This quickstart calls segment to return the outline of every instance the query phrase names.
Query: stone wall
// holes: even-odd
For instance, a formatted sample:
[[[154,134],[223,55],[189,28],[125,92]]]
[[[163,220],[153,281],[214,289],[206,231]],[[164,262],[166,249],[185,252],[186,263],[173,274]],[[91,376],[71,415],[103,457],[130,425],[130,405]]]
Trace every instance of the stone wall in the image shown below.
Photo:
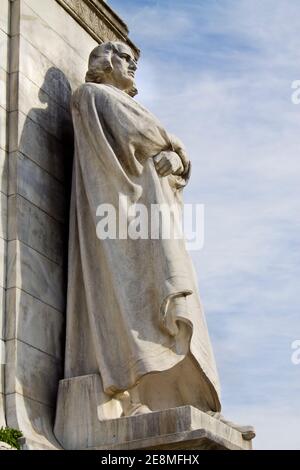
[[[83,82],[87,66],[88,55],[98,42],[107,39],[120,39],[128,42],[126,27],[102,0],[1,0],[0,38],[1,42],[1,111],[0,160],[1,179],[0,266],[1,307],[0,339],[5,341],[6,353],[5,382],[1,371],[0,426],[4,420],[4,407],[7,425],[21,429],[25,435],[27,448],[46,448],[57,445],[52,433],[53,416],[55,408],[58,381],[62,376],[63,361],[64,317],[65,308],[68,217],[68,207],[73,149],[73,133],[69,107],[72,90]],[[8,179],[5,165],[8,148]]]
[[[9,0],[2,0],[0,11],[0,427],[5,425],[4,398],[4,373],[5,351],[4,345],[5,335],[5,294],[6,262],[7,234],[7,190],[8,186],[7,173],[7,161],[8,139],[7,131],[8,105],[8,74],[9,62],[8,58],[9,36]]]

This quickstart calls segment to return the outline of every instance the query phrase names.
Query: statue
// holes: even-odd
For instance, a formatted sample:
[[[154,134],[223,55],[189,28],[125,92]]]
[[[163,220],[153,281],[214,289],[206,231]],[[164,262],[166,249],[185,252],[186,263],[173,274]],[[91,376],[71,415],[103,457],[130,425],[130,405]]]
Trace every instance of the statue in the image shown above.
[[[71,206],[65,364],[65,380],[97,373],[101,382],[101,404],[98,413],[104,419],[136,415],[190,404],[203,411],[219,417],[221,408],[218,376],[193,267],[182,238],[172,239],[142,237],[133,239],[121,236],[99,240],[97,233],[99,206],[113,207],[118,221],[120,216],[120,196],[133,204],[142,204],[150,210],[151,203],[178,207],[180,213],[182,202],[182,191],[189,178],[191,165],[183,145],[177,138],[169,134],[152,114],[133,99],[136,92],[134,77],[137,67],[136,60],[131,50],[125,43],[107,42],[96,47],[91,54],[85,83],[75,91],[72,100],[72,112],[75,136],[75,152]]]

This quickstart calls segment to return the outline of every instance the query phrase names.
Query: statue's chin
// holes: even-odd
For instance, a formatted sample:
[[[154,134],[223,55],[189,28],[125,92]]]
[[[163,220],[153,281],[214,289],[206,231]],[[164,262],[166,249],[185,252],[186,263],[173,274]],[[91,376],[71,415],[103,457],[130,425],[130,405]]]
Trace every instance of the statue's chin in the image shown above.
[[[132,97],[133,97],[138,94],[138,91],[136,87],[135,81],[134,79],[130,77],[126,82],[126,87],[124,82],[122,88],[126,93]]]
[[[136,96],[138,93],[138,91],[134,82],[131,88],[126,90],[127,94],[131,96],[132,97]]]
[[[135,83],[134,79],[130,77],[128,78],[127,76],[126,80],[119,80],[114,83],[114,86],[125,92],[131,96],[134,97],[138,92]]]

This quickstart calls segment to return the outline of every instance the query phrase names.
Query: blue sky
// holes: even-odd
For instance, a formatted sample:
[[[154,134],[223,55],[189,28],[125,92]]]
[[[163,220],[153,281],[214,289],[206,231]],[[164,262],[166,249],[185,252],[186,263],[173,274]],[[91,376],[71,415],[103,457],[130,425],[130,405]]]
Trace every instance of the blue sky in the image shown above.
[[[221,379],[224,415],[230,419],[247,424],[253,424],[257,427],[256,449],[300,449],[300,365],[293,365],[291,343],[300,338],[300,107],[291,103],[292,81],[300,79],[300,27],[299,0],[109,0],[109,4],[128,24],[132,38],[142,51],[137,78],[139,93],[137,99],[157,115],[169,130],[179,136],[186,145],[193,164],[193,175],[185,193],[185,202],[205,203],[205,245],[201,252],[192,252]]]

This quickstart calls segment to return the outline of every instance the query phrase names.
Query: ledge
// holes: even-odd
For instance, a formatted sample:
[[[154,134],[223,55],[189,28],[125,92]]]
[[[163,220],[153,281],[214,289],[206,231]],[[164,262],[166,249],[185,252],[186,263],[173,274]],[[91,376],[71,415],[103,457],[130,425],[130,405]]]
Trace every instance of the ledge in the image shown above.
[[[128,37],[129,32],[127,26],[111,8],[102,0],[55,0],[99,43],[106,41],[121,41],[127,43],[132,49],[138,58],[140,50],[132,43]]]
[[[193,407],[189,406],[182,406],[184,407],[175,408],[132,417],[122,418],[105,423],[107,435],[115,436],[113,441],[106,444],[89,448],[89,450],[102,450],[106,449],[115,450],[227,450],[251,450],[252,446],[251,441],[245,441],[240,432],[221,422],[213,418]],[[133,440],[126,440],[126,435],[131,435]]]
[[[134,416],[106,419],[101,411],[101,384],[100,377],[96,374],[61,380],[59,385],[58,402],[54,432],[57,440],[65,450],[148,450],[152,449],[177,450],[252,450],[252,442],[244,439],[242,434],[238,430],[223,422],[192,406],[184,406],[162,410]],[[106,404],[108,413],[112,416],[112,407]]]

